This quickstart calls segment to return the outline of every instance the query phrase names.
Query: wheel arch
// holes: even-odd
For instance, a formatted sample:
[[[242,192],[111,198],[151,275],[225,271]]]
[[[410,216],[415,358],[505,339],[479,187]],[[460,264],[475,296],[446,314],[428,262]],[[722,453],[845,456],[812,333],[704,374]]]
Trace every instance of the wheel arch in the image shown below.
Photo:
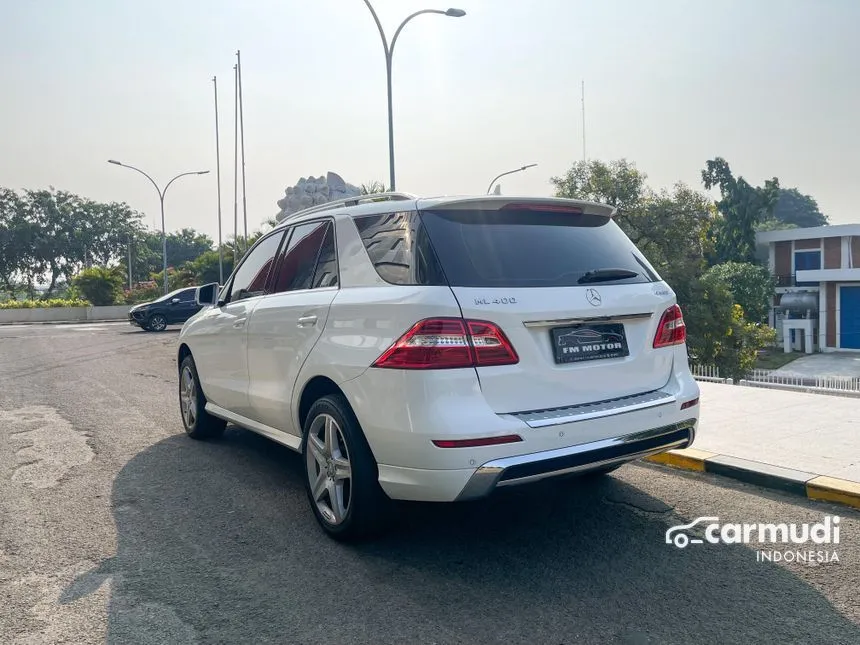
[[[342,396],[346,399],[346,396],[342,389],[329,377],[321,375],[317,375],[308,380],[302,389],[298,401],[297,411],[295,420],[300,433],[304,434],[304,423],[311,408],[315,401],[329,394],[338,394]],[[346,403],[349,404],[348,398]]]
[[[186,357],[192,355],[191,351],[187,344],[183,342],[179,346],[177,354],[177,370],[178,372],[181,368],[182,363]]]

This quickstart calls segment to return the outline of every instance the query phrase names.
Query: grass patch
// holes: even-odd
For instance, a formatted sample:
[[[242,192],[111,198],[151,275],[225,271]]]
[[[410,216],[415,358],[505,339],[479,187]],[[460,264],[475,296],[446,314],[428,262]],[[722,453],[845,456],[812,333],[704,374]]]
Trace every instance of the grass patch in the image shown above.
[[[769,348],[759,352],[756,362],[755,369],[767,369],[771,370],[780,368],[806,354],[798,352],[785,353],[782,349],[776,348]]]

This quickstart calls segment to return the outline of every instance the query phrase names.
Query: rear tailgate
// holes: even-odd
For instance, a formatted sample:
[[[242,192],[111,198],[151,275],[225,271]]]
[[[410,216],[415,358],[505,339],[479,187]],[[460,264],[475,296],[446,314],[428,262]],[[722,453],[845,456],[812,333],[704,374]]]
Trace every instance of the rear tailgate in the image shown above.
[[[675,302],[673,293],[609,216],[606,207],[539,202],[512,204],[496,199],[463,204],[446,204],[421,210],[421,219],[465,318],[489,321],[498,325],[511,342],[520,360],[515,364],[477,368],[483,394],[494,411],[504,413],[564,407],[649,392],[664,386],[670,377],[674,354],[671,348],[653,349],[654,338],[662,313]]]

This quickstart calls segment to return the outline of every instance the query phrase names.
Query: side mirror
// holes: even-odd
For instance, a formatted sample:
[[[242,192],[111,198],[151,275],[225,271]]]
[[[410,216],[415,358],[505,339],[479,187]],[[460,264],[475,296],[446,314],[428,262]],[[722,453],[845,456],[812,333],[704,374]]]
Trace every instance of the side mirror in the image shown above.
[[[195,296],[195,301],[198,306],[212,306],[218,303],[219,283],[210,283],[197,288]]]
[[[180,302],[180,299],[177,297],[176,297],[171,300],[172,305],[173,304],[176,304]]]

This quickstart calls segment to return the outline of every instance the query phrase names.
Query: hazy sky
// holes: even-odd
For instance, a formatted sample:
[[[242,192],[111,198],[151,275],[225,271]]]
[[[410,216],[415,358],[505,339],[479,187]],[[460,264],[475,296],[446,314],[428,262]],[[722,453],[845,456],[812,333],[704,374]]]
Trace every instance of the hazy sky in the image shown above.
[[[405,28],[393,57],[398,188],[421,194],[483,193],[494,174],[531,162],[540,166],[502,181],[504,194],[549,195],[549,180],[582,156],[580,81],[585,79],[587,156],[632,159],[657,188],[681,180],[700,187],[700,171],[708,157],[725,156],[735,172],[756,183],[773,176],[814,196],[833,223],[860,222],[860,188],[860,2],[853,0],[457,0],[467,17],[421,16]],[[189,226],[217,235],[213,91],[211,76],[218,75],[221,113],[222,193],[225,232],[233,226],[233,67],[236,49],[242,50],[248,216],[251,229],[275,213],[284,189],[302,177],[336,171],[353,184],[388,178],[384,57],[378,33],[362,0],[0,0],[0,185],[16,188],[54,186],[100,200],[120,200],[145,213],[150,226],[159,209],[155,191],[141,175],[105,163],[111,157],[143,168],[161,182],[184,170],[211,169],[209,176],[183,178],[171,187],[166,201],[168,230]],[[431,0],[376,0],[375,5],[390,36],[403,17],[420,8],[448,8]]]

